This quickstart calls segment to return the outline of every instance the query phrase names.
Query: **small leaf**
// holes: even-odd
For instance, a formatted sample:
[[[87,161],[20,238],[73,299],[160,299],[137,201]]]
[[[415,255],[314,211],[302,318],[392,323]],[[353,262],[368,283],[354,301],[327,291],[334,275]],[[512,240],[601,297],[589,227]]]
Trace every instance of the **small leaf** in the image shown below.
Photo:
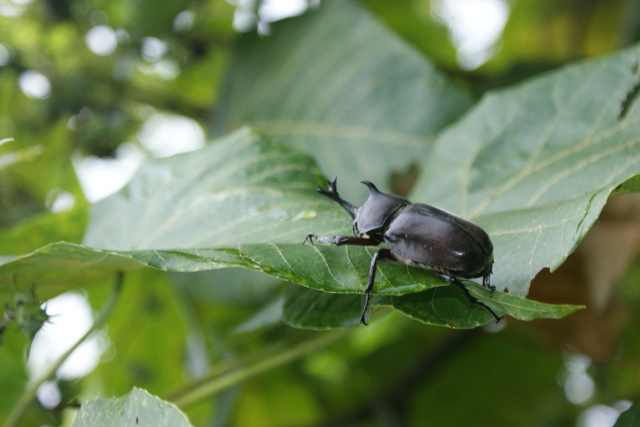
[[[378,305],[389,305],[415,319],[431,325],[444,326],[459,329],[470,329],[493,322],[494,318],[485,307],[468,300],[456,286],[448,286],[430,289],[416,294],[405,295],[398,297],[388,297],[380,301]],[[539,318],[547,318],[558,319],[566,316],[585,307],[572,305],[562,305],[543,303],[497,291],[493,292],[481,286],[471,282],[464,282],[471,295],[480,302],[488,306],[499,316],[508,315],[520,320],[531,320]]]
[[[192,425],[184,414],[174,405],[158,398],[141,389],[134,388],[130,393],[120,398],[98,399],[83,403],[72,427],[84,427],[149,426],[186,427]]]
[[[528,321],[540,318],[553,319],[559,319],[585,308],[584,306],[567,304],[552,304],[535,301],[518,296],[498,291],[491,292],[490,290],[472,282],[464,282],[471,295],[481,302],[492,308],[499,315],[508,315],[519,320]]]

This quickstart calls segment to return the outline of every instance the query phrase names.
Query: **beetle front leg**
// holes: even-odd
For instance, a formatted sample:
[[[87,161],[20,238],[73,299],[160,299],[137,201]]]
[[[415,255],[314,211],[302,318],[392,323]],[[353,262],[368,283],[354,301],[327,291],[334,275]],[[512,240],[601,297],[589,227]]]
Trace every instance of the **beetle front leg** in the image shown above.
[[[314,233],[309,233],[305,238],[302,243],[315,240],[320,243],[338,245],[336,246],[345,245],[374,246],[381,244],[379,240],[370,237],[350,236],[319,236]],[[372,258],[370,266],[368,282],[365,291],[365,301],[360,320],[360,324],[367,325],[365,317],[368,309],[375,280],[377,265],[380,260],[397,261],[392,253],[389,249],[383,248],[377,251]]]
[[[461,289],[467,300],[474,304],[479,305],[485,308],[495,319],[496,323],[500,322],[502,318],[497,315],[491,308],[471,295],[469,291],[464,284],[454,277],[445,275],[441,276],[450,283],[454,284],[460,289]],[[496,288],[491,286],[488,288]],[[484,285],[484,279],[483,282]]]
[[[367,325],[366,319],[365,319],[369,304],[375,280],[376,273],[377,269],[377,265],[380,260],[397,261],[390,250],[385,248],[381,248],[373,256],[371,261],[367,286],[365,290],[365,301],[362,313],[360,319],[360,324]]]
[[[339,235],[337,236],[319,236],[314,233],[309,233],[303,241],[303,244],[314,239],[319,243],[328,244],[333,244],[338,246],[343,245],[375,246],[381,243],[374,239],[368,237],[350,236]]]

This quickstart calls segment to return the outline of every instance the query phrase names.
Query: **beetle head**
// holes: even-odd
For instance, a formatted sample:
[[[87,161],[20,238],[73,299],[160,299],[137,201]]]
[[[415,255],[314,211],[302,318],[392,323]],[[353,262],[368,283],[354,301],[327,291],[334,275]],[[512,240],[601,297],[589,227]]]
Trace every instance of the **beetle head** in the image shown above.
[[[408,200],[401,197],[380,192],[373,183],[366,181],[361,182],[366,185],[370,189],[370,194],[368,198],[359,210],[354,221],[359,233],[366,234],[376,230],[382,229],[390,216],[400,208],[411,204]]]

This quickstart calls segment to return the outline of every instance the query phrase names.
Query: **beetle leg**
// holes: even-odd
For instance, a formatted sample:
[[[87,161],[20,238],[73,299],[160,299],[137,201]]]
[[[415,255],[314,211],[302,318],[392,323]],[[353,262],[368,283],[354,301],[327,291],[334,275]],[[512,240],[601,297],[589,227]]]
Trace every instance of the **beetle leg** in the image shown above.
[[[373,246],[380,244],[378,240],[367,237],[351,236],[337,235],[339,236],[319,236],[314,233],[309,233],[303,241],[303,244],[314,239],[319,243],[329,244],[333,244],[338,246],[343,245]]]
[[[495,286],[492,286],[490,283],[490,276],[492,273],[492,266],[487,273],[487,274],[483,276],[483,278],[482,285],[487,288],[490,289],[492,295],[495,290]]]
[[[337,177],[332,180],[327,180],[328,191],[318,187],[317,190],[319,193],[329,198],[339,204],[348,212],[352,219],[355,219],[359,208],[355,206],[347,201],[341,198],[337,190]]]
[[[490,279],[491,271],[484,276],[483,277],[483,286],[489,289],[490,289],[492,295],[494,291],[495,291],[496,287],[490,284]]]
[[[377,265],[380,260],[397,261],[393,254],[389,249],[383,248],[377,251],[373,256],[371,261],[367,286],[365,290],[365,301],[363,309],[360,320],[360,324],[367,325],[365,317],[370,303],[371,294],[373,289],[377,269]]]
[[[313,239],[320,243],[340,245],[374,246],[382,243],[378,240],[370,237],[350,236],[319,236],[314,233],[309,233],[303,241],[303,245],[307,241],[313,241]],[[365,290],[365,301],[363,310],[361,315],[360,322],[364,325],[368,325],[365,318],[370,301],[375,279],[377,265],[379,260],[397,261],[390,249],[382,248],[377,251],[372,258],[370,266],[369,276],[367,286]]]
[[[496,323],[500,321],[501,319],[490,307],[478,300],[470,294],[469,290],[465,286],[464,284],[454,277],[450,276],[443,275],[442,277],[450,283],[454,284],[460,289],[461,289],[467,300],[473,303],[481,306],[485,308],[495,319]]]

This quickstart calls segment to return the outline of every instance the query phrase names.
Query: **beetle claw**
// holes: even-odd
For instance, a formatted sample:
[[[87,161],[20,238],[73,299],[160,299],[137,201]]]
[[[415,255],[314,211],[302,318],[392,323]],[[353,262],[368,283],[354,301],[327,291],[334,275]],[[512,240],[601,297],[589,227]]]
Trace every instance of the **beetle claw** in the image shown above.
[[[491,295],[493,295],[494,291],[495,291],[496,287],[490,284],[490,277],[492,273],[492,265],[487,274],[484,275],[482,281],[482,285],[487,288],[491,291]]]
[[[348,212],[354,221],[358,212],[358,208],[347,201],[341,198],[337,190],[337,177],[332,180],[327,180],[327,190],[318,187],[317,192],[329,198],[339,204]]]
[[[304,239],[302,243],[303,246],[307,241],[310,241],[312,245],[314,237],[317,241],[318,237],[316,233],[309,233]]]
[[[333,177],[335,178],[332,180],[326,180],[329,192],[336,193],[337,195],[337,177]]]
[[[368,326],[368,324],[366,320],[366,311],[364,311],[361,315],[360,320],[360,324],[362,324],[364,326]]]

